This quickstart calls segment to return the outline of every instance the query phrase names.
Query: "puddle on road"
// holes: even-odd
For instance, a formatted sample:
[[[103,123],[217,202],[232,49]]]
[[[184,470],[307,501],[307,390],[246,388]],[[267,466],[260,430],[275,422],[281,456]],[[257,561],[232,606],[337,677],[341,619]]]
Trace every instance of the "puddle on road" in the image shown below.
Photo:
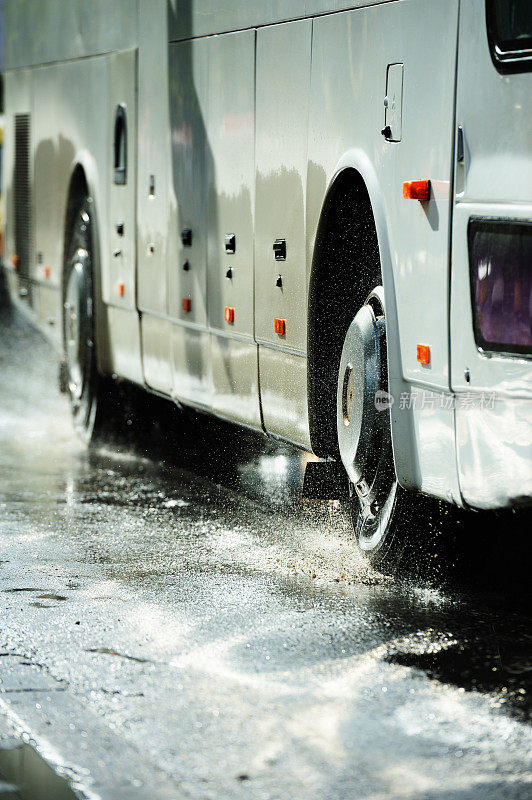
[[[48,762],[43,759],[29,744],[11,739],[4,742],[0,739],[0,796],[5,796],[11,800],[80,800],[86,796],[72,789],[67,778],[57,773]]]
[[[389,654],[384,660],[389,663],[421,670],[431,679],[469,691],[476,691],[495,695],[494,707],[505,708],[507,712],[527,723],[532,717],[530,702],[532,694],[532,678],[531,637],[525,633],[516,638],[493,631],[491,636],[467,635],[443,648],[435,648],[424,652],[404,650]]]

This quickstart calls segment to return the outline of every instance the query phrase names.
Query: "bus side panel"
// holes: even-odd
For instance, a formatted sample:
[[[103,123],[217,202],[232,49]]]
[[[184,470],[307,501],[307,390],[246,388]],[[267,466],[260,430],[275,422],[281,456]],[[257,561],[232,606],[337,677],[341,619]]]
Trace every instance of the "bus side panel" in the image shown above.
[[[93,0],[89,3],[83,0],[4,0],[7,36],[5,58],[6,69],[11,69],[90,56],[135,47],[137,40],[137,0]]]
[[[173,393],[178,399],[209,408],[212,401],[212,381],[210,339],[207,329],[207,248],[208,226],[207,201],[207,177],[211,168],[207,135],[208,97],[208,64],[210,40],[202,39],[177,43],[169,46],[169,88],[172,179],[170,191],[170,228],[172,239],[168,247],[167,281],[168,289],[168,316],[173,320],[172,333],[172,354]]]
[[[305,218],[307,165],[307,137],[310,79],[312,19],[263,28],[257,31],[256,108],[256,171],[255,186],[256,208],[255,245],[255,337],[259,345],[260,382],[263,419],[266,430],[309,447],[306,362],[307,340],[305,236]],[[280,238],[287,244],[284,260],[276,260],[273,243]],[[282,320],[280,333],[275,330],[274,319]]]
[[[137,50],[122,52],[109,55],[108,124],[107,146],[108,156],[105,175],[109,193],[109,218],[99,220],[99,227],[108,227],[108,271],[101,283],[107,307],[106,312],[113,372],[136,383],[143,383],[140,338],[140,324],[136,306],[136,243],[137,121]]]
[[[26,295],[30,300],[37,321],[58,347],[62,348],[62,287],[66,213],[71,179],[76,164],[82,165],[94,204],[95,242],[94,263],[98,326],[98,357],[103,369],[141,382],[140,345],[134,286],[135,258],[134,252],[135,148],[135,53],[99,57],[38,67],[22,72],[8,72],[7,84],[16,89],[17,99],[8,97],[11,137],[24,93],[19,92],[20,76],[25,75],[26,101],[30,96],[29,119],[31,142],[31,211],[33,220],[28,271],[29,287]],[[121,71],[115,68],[121,59],[126,63],[131,92],[129,104],[132,113],[129,160],[131,171],[131,195],[134,209],[126,214],[134,249],[126,253],[121,268],[111,252],[114,243],[109,234],[111,219],[110,190],[112,163],[111,132],[113,125],[109,90],[111,79],[114,84]],[[110,301],[119,307],[121,300],[117,285],[123,276],[128,291],[124,293],[124,308],[109,309],[101,304]],[[15,243],[9,232],[13,226],[8,223],[7,256],[13,256]],[[13,185],[8,188],[8,205],[13,206]],[[115,214],[127,210],[114,203]],[[112,71],[109,64],[114,59],[115,66]]]
[[[258,2],[250,0],[232,0],[228,3],[216,0],[168,0],[170,25],[169,29],[171,41],[196,36],[224,33],[231,30],[250,28],[256,26],[264,26],[319,14],[328,14],[345,9],[382,3],[391,0],[274,0],[262,0]]]
[[[357,162],[348,153],[358,153],[374,175],[382,206],[374,210],[383,227],[380,239],[389,241],[389,250],[381,253],[386,302],[391,310],[397,306],[397,330],[392,313],[388,315],[391,390],[407,382],[426,391],[414,394],[398,392],[392,412],[394,445],[400,482],[449,499],[459,499],[454,442],[454,413],[447,403],[449,390],[448,350],[450,181],[452,174],[454,95],[458,2],[428,4],[422,0],[407,0],[314,19],[309,145],[308,240],[312,251],[322,204],[323,186],[329,186],[340,166]],[[402,68],[402,101],[398,141],[387,141],[381,132],[385,124],[384,102],[390,66]],[[429,178],[433,189],[428,203],[403,199],[403,182]],[[430,345],[431,365],[423,366],[416,359],[417,343]]]
[[[261,397],[264,414],[264,424],[269,433],[293,443],[307,450],[311,450],[308,417],[307,386],[307,358],[265,346],[259,346],[259,357]]]
[[[206,194],[207,172],[207,77],[209,40],[181,42],[170,46],[169,59],[169,96],[172,151],[172,189],[177,207],[177,230],[178,238],[176,260],[169,259],[168,286],[168,315],[185,323],[205,327],[207,315],[207,281],[206,272],[208,219]],[[184,297],[191,301],[188,310],[182,303]],[[190,239],[186,238],[184,231],[190,231]],[[188,269],[182,269],[187,261]]]
[[[33,223],[29,246],[28,278],[32,281],[27,295],[31,300],[37,321],[58,346],[62,344],[61,325],[61,302],[65,224],[69,185],[75,163],[85,154],[94,166],[89,180],[94,199],[97,218],[106,221],[108,208],[105,178],[108,159],[106,125],[101,123],[107,119],[108,102],[105,88],[108,84],[108,63],[103,57],[74,62],[69,62],[7,73],[8,141],[7,156],[12,167],[7,169],[8,191],[7,252],[8,258],[14,254],[15,242],[11,235],[15,222],[13,203],[13,156],[9,155],[15,133],[16,120],[23,97],[29,117],[31,148],[30,180],[31,184],[30,211]],[[106,224],[98,230],[102,272],[105,274],[107,249]],[[23,75],[25,93],[20,93],[20,82]],[[31,102],[27,107],[27,100],[31,94]],[[15,90],[13,97],[9,86]]]
[[[167,265],[175,256],[175,240],[177,233],[177,224],[174,220],[170,221],[170,172],[167,166],[171,163],[170,140],[169,62],[167,43],[166,3],[160,1],[156,3],[151,0],[140,0],[139,44],[138,103],[137,223],[137,301],[139,310],[165,315],[167,311],[168,288],[167,283]]]
[[[208,242],[207,246],[208,272],[207,288],[213,383],[212,405],[214,412],[253,427],[261,428],[258,380],[258,352],[253,337],[253,243],[254,221],[255,53],[255,30],[248,30],[207,39],[209,50],[207,140],[208,144],[207,175]],[[234,248],[228,244],[228,237],[234,236]]]
[[[74,166],[88,153],[92,171],[85,170],[93,200],[98,243],[94,266],[101,271],[102,286],[106,285],[109,244],[107,233],[108,207],[107,177],[109,161],[107,128],[109,65],[105,57],[96,58],[41,67],[32,70],[32,79],[34,102],[35,158],[34,184],[35,194],[35,241],[36,259],[34,274],[37,290],[42,286],[50,286],[56,291],[57,305],[55,328],[61,343],[61,303],[65,225],[69,186]],[[104,359],[107,342],[99,342],[99,355]]]

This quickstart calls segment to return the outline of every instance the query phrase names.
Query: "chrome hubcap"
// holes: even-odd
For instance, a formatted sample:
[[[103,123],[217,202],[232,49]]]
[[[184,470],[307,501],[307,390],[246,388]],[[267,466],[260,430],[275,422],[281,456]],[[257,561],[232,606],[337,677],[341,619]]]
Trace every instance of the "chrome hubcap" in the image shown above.
[[[75,261],[67,282],[64,311],[65,337],[66,354],[69,374],[69,390],[73,400],[79,400],[83,391],[82,334],[81,326],[82,322],[81,317],[82,287],[84,266],[82,262],[85,251],[78,251],[75,255]]]
[[[377,404],[378,394],[387,389],[385,376],[385,326],[383,289],[380,285],[371,293],[351,324],[346,335],[340,363],[337,402],[337,422],[338,440],[341,458],[351,483],[354,501],[357,506],[361,526],[364,532],[358,543],[365,549],[372,549],[384,534],[383,525],[387,505],[390,501],[395,477],[384,467],[383,456],[390,444],[390,420],[388,410]]]
[[[371,301],[380,297],[377,288],[356,315],[347,332],[342,352],[339,375],[337,401],[337,429],[340,454],[349,478],[355,487],[360,487],[359,494],[364,497],[367,493],[366,486],[371,487],[372,481],[365,476],[372,474],[374,468],[375,448],[374,435],[380,424],[375,401],[376,395],[380,388],[384,337],[384,317]]]

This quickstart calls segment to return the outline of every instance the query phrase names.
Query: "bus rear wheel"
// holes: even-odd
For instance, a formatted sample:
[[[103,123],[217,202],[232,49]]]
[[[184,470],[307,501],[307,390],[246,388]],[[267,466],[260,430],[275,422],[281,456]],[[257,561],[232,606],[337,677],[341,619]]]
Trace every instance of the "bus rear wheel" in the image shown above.
[[[82,439],[88,443],[95,440],[105,416],[106,394],[104,382],[98,373],[95,351],[93,277],[93,232],[92,200],[86,197],[80,201],[69,232],[63,287],[63,314],[64,380],[70,401],[75,429]]]
[[[377,284],[357,313],[346,333],[340,361],[337,392],[337,429],[340,454],[349,479],[351,512],[356,540],[360,549],[375,567],[388,569],[396,568],[401,559],[405,541],[405,529],[411,519],[412,496],[403,490],[396,478],[392,447],[386,349],[386,327],[383,286]]]

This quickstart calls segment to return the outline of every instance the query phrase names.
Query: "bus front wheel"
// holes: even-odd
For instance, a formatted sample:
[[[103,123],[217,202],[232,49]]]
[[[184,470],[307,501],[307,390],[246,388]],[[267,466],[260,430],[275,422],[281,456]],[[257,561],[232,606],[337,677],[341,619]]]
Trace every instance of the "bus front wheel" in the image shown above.
[[[63,287],[63,334],[64,356],[64,380],[70,400],[75,429],[85,442],[94,441],[105,414],[105,390],[104,381],[98,373],[95,353],[93,275],[93,240],[94,236],[92,206],[92,200],[86,196],[80,202],[69,231]]]
[[[397,567],[403,551],[413,497],[399,486],[395,473],[392,446],[386,348],[386,325],[383,286],[378,284],[373,290],[355,316],[346,334],[341,356],[337,392],[337,429],[340,454],[349,479],[351,512],[356,540],[360,549],[376,567],[384,568]]]

